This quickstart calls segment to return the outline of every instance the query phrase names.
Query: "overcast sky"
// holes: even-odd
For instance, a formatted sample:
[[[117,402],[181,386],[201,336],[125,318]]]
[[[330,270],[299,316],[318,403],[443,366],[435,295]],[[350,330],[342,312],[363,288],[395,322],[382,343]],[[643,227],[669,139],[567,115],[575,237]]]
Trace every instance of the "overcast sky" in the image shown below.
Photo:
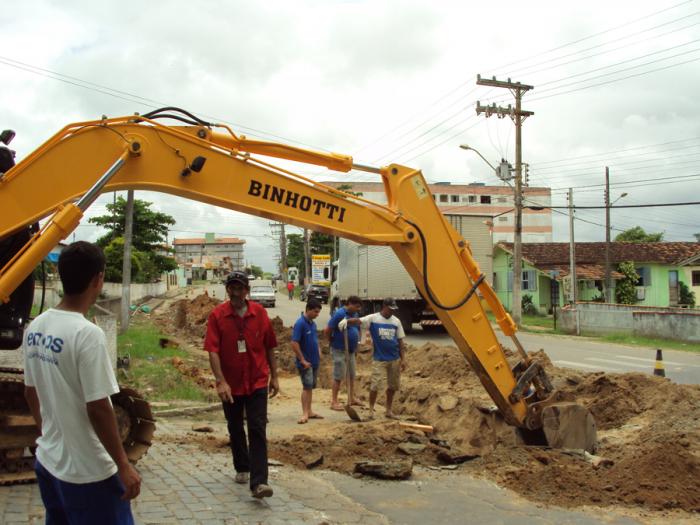
[[[506,77],[535,86],[525,97],[522,108],[536,112],[523,126],[523,160],[530,163],[531,185],[552,187],[554,206],[566,206],[565,188],[573,187],[576,205],[603,205],[604,166],[611,166],[612,198],[628,193],[617,205],[700,201],[700,1],[591,1],[587,2],[343,1],[274,2],[121,0],[117,2],[23,0],[0,12],[0,126],[17,130],[13,146],[20,160],[67,123],[145,111],[169,104],[227,123],[246,135],[355,155],[357,162],[381,165],[396,162],[420,168],[429,181],[499,183],[479,156],[457,147],[466,142],[495,164],[503,157],[514,163],[514,129],[510,120],[475,115],[475,102],[513,103],[508,91],[475,86],[476,75]],[[200,236],[210,230],[246,239],[246,259],[271,271],[273,247],[268,221],[157,193],[138,192],[136,197],[154,202],[154,208],[176,217],[171,238]],[[665,240],[692,240],[700,230],[700,206],[612,210],[613,234],[639,224],[648,231],[663,231]],[[576,240],[604,240],[604,210],[579,210],[576,225]],[[321,180],[379,180],[364,173],[344,175],[299,165],[298,171]],[[554,241],[568,241],[568,218],[554,212]],[[76,231],[76,239],[95,240],[100,232],[85,221]],[[102,214],[111,195],[100,198],[88,215]]]

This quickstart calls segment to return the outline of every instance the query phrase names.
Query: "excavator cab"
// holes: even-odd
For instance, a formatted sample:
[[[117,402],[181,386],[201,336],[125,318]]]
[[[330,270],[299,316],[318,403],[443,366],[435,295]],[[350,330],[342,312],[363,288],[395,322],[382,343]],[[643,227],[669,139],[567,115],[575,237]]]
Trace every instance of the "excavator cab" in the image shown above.
[[[10,296],[10,301],[6,303],[0,302],[0,350],[11,350],[16,349],[20,346],[22,341],[23,327],[30,315],[33,301],[34,281],[33,275],[31,273],[14,291]],[[26,227],[0,241],[0,268],[4,267],[19,251],[29,241],[35,227]],[[0,178],[15,165],[15,152],[8,147],[15,135],[15,131],[7,129],[0,133]]]

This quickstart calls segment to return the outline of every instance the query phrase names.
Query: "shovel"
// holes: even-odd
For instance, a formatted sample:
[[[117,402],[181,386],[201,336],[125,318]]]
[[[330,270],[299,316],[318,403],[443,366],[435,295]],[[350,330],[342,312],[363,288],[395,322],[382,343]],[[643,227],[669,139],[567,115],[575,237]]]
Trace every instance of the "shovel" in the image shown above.
[[[347,326],[343,332],[344,338],[345,359],[346,371],[347,399],[344,409],[349,417],[354,421],[361,422],[362,420],[358,413],[351,405],[351,401],[354,397],[353,387],[351,381],[350,369],[349,364],[350,364],[349,345]]]

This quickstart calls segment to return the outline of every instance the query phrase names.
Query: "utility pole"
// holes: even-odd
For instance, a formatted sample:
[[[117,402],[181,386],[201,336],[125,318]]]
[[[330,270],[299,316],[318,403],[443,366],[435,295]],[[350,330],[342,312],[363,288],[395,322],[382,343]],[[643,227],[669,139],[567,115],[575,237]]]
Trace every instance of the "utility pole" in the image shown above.
[[[287,252],[285,228],[285,224],[281,222],[271,222],[270,224],[273,240],[278,243],[279,254],[275,256],[275,259],[278,264],[279,273],[285,283],[287,282]]]
[[[122,287],[120,327],[120,333],[123,334],[128,330],[129,324],[129,319],[131,272],[131,257],[133,224],[134,196],[134,190],[128,190],[127,195],[127,200],[125,212],[125,220],[124,243],[123,256],[122,279]]]
[[[605,253],[605,282],[604,280],[605,300],[606,303],[612,303],[611,290],[611,279],[610,256],[610,198],[609,175],[609,169],[606,165],[605,170],[605,210],[606,214],[605,231],[606,238]]]
[[[577,282],[576,275],[575,252],[574,227],[574,214],[573,193],[573,189],[569,188],[568,196],[569,206],[569,220],[570,242],[569,256],[570,260],[570,281],[569,300],[572,305],[576,304],[577,296]]]
[[[515,152],[516,156],[514,197],[515,215],[515,223],[513,261],[513,277],[511,314],[515,323],[519,325],[521,321],[522,256],[522,141],[521,128],[524,120],[535,113],[530,111],[523,111],[521,105],[523,94],[535,87],[523,84],[519,82],[503,81],[496,80],[495,76],[490,79],[483,79],[477,74],[477,85],[509,89],[515,98],[515,109],[510,105],[503,107],[498,106],[494,103],[490,106],[482,106],[478,100],[476,109],[477,115],[483,113],[488,117],[495,114],[499,118],[509,117],[513,120],[516,129],[515,138]]]
[[[280,273],[282,276],[284,282],[287,282],[287,246],[285,228],[285,224],[280,222],[280,240],[279,238],[280,246]]]
[[[303,236],[305,269],[305,273],[304,284],[309,284],[311,280],[311,264],[310,241],[310,237],[311,231],[305,228],[303,231]]]

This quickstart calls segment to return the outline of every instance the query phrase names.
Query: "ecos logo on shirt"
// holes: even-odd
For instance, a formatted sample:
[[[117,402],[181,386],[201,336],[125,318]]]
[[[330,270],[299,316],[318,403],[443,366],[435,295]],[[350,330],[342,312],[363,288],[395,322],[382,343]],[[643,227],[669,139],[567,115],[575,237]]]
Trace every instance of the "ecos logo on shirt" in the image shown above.
[[[45,335],[39,332],[30,332],[27,337],[27,344],[29,347],[36,346],[45,348],[57,353],[61,353],[64,342],[61,338],[59,338],[49,335]]]

